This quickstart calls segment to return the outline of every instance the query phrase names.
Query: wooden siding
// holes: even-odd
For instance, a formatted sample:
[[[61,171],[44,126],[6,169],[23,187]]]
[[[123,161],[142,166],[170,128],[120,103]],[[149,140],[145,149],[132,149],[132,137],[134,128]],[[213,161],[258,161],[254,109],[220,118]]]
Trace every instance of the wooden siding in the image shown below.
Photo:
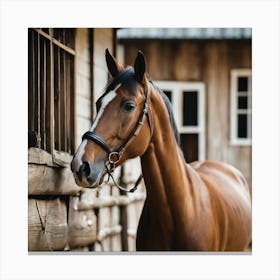
[[[76,140],[76,147],[80,144],[81,140],[81,136],[91,125],[91,119],[92,121],[91,113],[91,109],[90,74],[90,47],[88,38],[89,34],[88,35],[89,30],[85,28],[77,28],[76,31],[76,43],[75,72],[75,77],[76,81],[75,85],[76,103],[75,101],[76,110],[75,108],[76,114],[75,113],[76,121],[75,119],[76,128],[76,132],[75,136]]]
[[[29,148],[28,153],[28,251],[35,251],[123,251],[135,251],[135,234],[145,195],[143,187],[133,194],[126,195],[120,192],[111,182],[103,185],[101,189],[86,189],[78,187],[75,183],[70,167],[72,155],[56,151],[51,154],[47,151],[37,148]],[[94,102],[102,92],[108,80],[108,74],[105,59],[105,50],[107,46],[112,52],[114,36],[112,29],[83,29],[76,29],[75,48],[75,109],[72,113],[75,117],[75,126],[76,148],[81,142],[81,136],[91,125],[94,112],[93,108]],[[115,178],[122,180],[122,185],[131,188],[135,181],[132,177],[132,170],[122,171],[118,168],[115,173]]]
[[[224,161],[232,164],[241,170],[245,176],[251,187],[251,146],[230,146],[230,70],[237,68],[252,68],[251,55],[251,40],[121,40],[119,43],[124,46],[125,60],[125,65],[133,65],[136,54],[138,50],[142,50],[146,58],[147,66],[147,71],[151,79],[156,80],[191,81],[205,82],[206,106],[206,159]]]

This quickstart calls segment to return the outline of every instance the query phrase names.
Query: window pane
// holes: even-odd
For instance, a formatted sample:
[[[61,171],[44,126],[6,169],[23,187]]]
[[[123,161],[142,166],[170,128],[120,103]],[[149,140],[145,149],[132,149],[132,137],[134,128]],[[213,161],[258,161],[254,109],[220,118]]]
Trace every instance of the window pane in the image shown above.
[[[180,136],[181,146],[186,162],[192,162],[198,160],[198,134],[181,134]]]
[[[198,125],[198,95],[197,91],[191,91],[189,92],[183,92],[183,126],[193,126]]]
[[[238,99],[238,109],[247,109],[248,107],[248,97],[246,96],[239,96]]]
[[[239,114],[238,117],[238,138],[246,138],[248,137],[247,124],[247,115],[245,114]]]
[[[163,90],[163,91],[170,101],[172,104],[172,91],[168,90]]]
[[[248,91],[248,77],[238,77],[238,91],[241,92]]]

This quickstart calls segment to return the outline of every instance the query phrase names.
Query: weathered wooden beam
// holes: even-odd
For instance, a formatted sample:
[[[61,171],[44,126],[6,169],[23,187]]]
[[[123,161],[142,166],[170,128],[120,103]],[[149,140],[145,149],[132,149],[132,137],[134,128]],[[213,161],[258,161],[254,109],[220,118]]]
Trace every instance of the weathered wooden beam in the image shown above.
[[[64,202],[58,198],[50,200],[28,199],[28,251],[43,251],[62,250],[66,247],[67,241],[67,213],[66,206]]]
[[[31,195],[76,195],[82,189],[76,185],[71,171],[69,168],[55,168],[44,165],[30,164],[28,166],[28,194]]]
[[[70,163],[72,159],[72,156],[67,153],[54,150],[52,155],[49,153],[41,149],[37,148],[29,148],[28,151],[28,163],[34,164],[45,165],[52,167],[65,167],[69,168],[70,167]]]

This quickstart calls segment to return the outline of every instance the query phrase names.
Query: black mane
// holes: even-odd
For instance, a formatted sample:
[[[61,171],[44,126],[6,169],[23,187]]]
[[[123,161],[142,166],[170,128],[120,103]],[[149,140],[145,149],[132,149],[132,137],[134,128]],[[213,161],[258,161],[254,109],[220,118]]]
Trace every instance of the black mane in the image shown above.
[[[151,81],[150,81],[153,85],[155,89],[159,92],[163,100],[168,111],[170,122],[173,129],[174,135],[176,139],[177,144],[180,146],[180,136],[177,125],[175,121],[174,114],[173,115],[172,105],[169,99],[163,91]]]

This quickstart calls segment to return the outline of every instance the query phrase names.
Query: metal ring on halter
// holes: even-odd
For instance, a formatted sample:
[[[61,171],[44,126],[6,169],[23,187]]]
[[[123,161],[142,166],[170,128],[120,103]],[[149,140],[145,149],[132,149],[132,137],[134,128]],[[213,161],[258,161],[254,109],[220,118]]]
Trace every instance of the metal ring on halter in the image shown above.
[[[108,157],[108,160],[110,164],[115,164],[119,162],[121,157],[121,154],[118,152],[111,152]],[[116,156],[116,159],[113,158]]]

